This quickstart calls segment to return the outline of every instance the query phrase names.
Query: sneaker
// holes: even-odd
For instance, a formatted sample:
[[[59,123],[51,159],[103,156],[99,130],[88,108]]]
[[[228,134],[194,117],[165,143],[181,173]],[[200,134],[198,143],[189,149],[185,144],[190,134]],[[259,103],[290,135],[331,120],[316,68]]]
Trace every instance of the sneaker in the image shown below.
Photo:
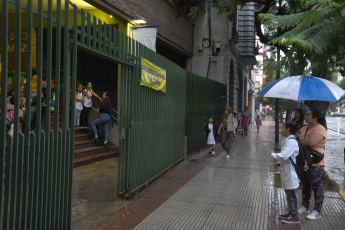
[[[210,150],[209,155],[212,155],[212,152]]]
[[[282,214],[278,216],[278,219],[288,219],[286,218],[290,217],[290,213],[286,213],[288,214]]]
[[[293,217],[291,216],[285,219],[281,220],[281,222],[288,224],[299,224],[300,222],[299,218],[297,217]]]
[[[226,155],[226,158],[229,159],[231,157],[228,155]]]
[[[308,209],[307,209],[303,206],[301,206],[298,210],[298,214],[302,215],[306,215],[310,213]]]
[[[215,155],[215,151],[213,149],[212,154],[214,157]]]
[[[312,220],[316,220],[321,218],[321,216],[317,211],[313,210],[310,214],[306,216],[307,219]]]

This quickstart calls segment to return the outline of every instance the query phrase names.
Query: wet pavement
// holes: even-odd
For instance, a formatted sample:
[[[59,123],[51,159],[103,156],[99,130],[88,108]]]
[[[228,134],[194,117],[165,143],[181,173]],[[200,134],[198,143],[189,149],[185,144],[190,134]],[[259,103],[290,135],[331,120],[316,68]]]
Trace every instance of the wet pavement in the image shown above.
[[[328,135],[326,147],[325,158],[326,163],[325,168],[331,178],[336,181],[343,190],[345,189],[345,118],[335,117],[337,118],[330,117],[325,118],[327,121],[328,131],[327,133]]]
[[[123,207],[129,201],[121,200],[117,195],[117,185],[118,163],[117,158],[112,158],[88,165],[75,168],[73,173],[72,202],[72,217],[71,230],[82,230],[91,229],[107,217]]]
[[[345,223],[345,203],[337,192],[326,192],[324,205],[322,211],[322,219],[315,221],[307,220],[304,216],[300,216],[301,224],[297,225],[284,225],[278,219],[278,214],[285,213],[287,204],[284,189],[274,187],[274,174],[275,170],[272,166],[273,161],[268,154],[269,150],[274,148],[274,122],[264,122],[260,133],[256,133],[256,126],[251,126],[249,136],[239,136],[234,142],[230,159],[226,159],[224,151],[218,146],[215,157],[208,156],[207,150],[202,151],[187,161],[182,162],[176,166],[141,192],[127,204],[123,204],[121,209],[112,213],[107,213],[108,217],[99,223],[94,229],[102,230],[115,229],[246,229],[344,229]],[[339,134],[329,134],[330,143],[334,142],[339,146]],[[337,149],[332,148],[328,151],[337,151]],[[313,207],[313,200],[310,206]]]

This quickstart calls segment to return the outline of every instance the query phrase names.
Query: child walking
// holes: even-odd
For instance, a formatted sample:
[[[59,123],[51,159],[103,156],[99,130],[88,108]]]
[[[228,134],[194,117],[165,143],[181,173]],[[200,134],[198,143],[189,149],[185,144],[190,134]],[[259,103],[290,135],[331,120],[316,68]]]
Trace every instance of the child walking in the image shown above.
[[[75,126],[78,127],[80,126],[80,116],[82,109],[83,111],[83,107],[84,97],[82,91],[83,90],[82,85],[79,84],[77,88],[76,96],[75,107]]]
[[[242,120],[241,124],[243,128],[242,136],[244,134],[246,137],[248,133],[248,122],[247,115],[246,117],[243,113],[241,116],[242,116]]]
[[[281,152],[279,153],[274,153],[274,150],[271,150],[270,153],[272,157],[278,160],[278,163],[274,163],[273,167],[279,167],[280,165],[281,184],[285,191],[287,198],[288,209],[289,207],[288,213],[279,215],[279,219],[284,223],[291,224],[296,223],[300,223],[298,215],[298,198],[297,189],[299,186],[299,180],[297,174],[291,161],[293,161],[296,165],[296,158],[299,153],[299,147],[297,142],[294,136],[297,131],[297,126],[291,123],[285,123],[281,131],[282,135],[287,138],[285,138],[282,143]]]
[[[259,133],[259,129],[261,125],[262,127],[262,123],[259,115],[258,115],[255,121],[256,123],[257,129],[257,133]]]
[[[207,121],[204,127],[204,130],[206,134],[207,144],[209,147],[209,154],[214,156],[215,154],[214,145],[215,147],[216,141],[215,142],[217,135],[218,127],[217,123],[214,122],[214,120],[213,116],[209,116],[208,119],[208,123]]]

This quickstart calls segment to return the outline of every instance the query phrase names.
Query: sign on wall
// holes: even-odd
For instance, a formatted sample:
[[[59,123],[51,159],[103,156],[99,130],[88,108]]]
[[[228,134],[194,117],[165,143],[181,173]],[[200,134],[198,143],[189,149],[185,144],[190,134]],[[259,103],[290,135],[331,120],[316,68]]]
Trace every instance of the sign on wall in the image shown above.
[[[142,57],[141,58],[141,77],[140,84],[158,91],[164,92],[165,94],[166,90],[166,70],[163,69],[157,66],[146,59]]]

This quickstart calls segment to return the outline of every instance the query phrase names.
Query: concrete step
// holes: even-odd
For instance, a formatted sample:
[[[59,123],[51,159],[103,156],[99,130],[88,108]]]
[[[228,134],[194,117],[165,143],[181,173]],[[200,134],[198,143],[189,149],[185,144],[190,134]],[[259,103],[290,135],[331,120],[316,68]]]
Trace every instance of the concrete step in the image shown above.
[[[90,154],[86,156],[82,157],[75,157],[74,160],[74,167],[77,167],[89,164],[103,160],[116,157],[118,156],[118,152],[114,151],[107,151],[107,152],[95,154]]]

